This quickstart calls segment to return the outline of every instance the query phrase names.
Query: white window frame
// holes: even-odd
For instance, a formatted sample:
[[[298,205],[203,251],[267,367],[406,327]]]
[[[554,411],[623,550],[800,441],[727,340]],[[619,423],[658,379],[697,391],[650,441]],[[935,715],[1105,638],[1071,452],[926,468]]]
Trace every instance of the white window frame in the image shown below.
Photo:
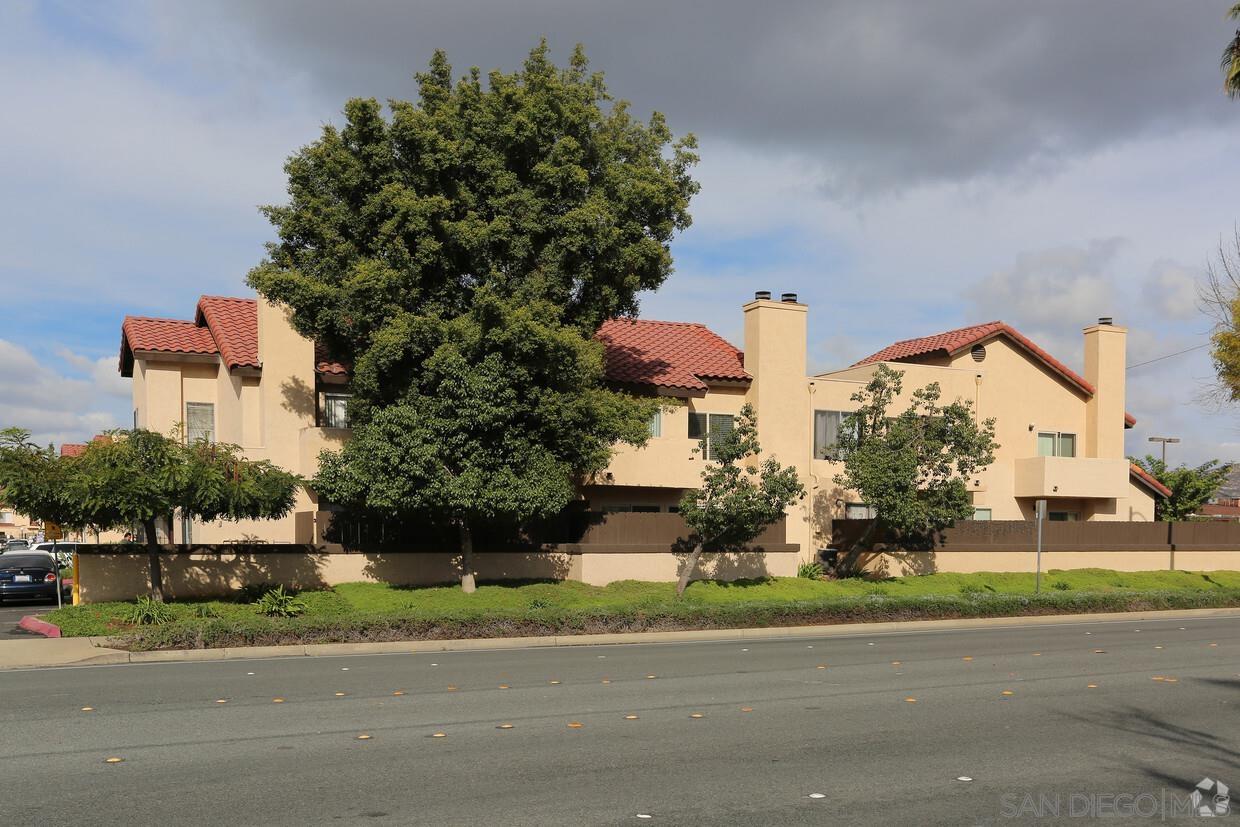
[[[833,414],[837,415],[839,419],[836,425],[837,440],[840,432],[844,429],[846,417],[855,412],[836,410],[822,409],[814,411],[814,419],[812,425],[815,459],[837,462],[845,459],[845,453],[838,446],[838,442],[827,445],[820,442],[819,437],[819,425],[820,417],[824,419]]]
[[[352,398],[352,394],[346,393],[323,391],[321,401],[321,427],[340,429],[349,429],[348,408]],[[332,424],[329,414],[329,402],[339,402],[344,404],[344,424]]]
[[[215,405],[209,402],[186,402],[185,419],[185,437],[187,444],[191,444],[205,436],[208,442],[212,443],[216,442],[216,432]],[[210,412],[210,428],[204,432],[199,429],[198,436],[194,435],[191,413],[191,409],[206,410]]]
[[[712,460],[716,458],[712,437],[716,434],[722,436],[734,429],[736,416],[732,414],[727,414],[704,412],[689,412],[688,430],[689,438],[700,442],[704,437],[705,441],[704,459]],[[705,417],[706,427],[700,436],[693,436],[694,423],[699,422],[698,417]],[[698,430],[703,430],[699,424]],[[726,427],[722,424],[726,422]]]
[[[1077,456],[1078,442],[1078,436],[1075,432],[1047,431],[1037,431],[1037,442],[1036,446],[1038,456],[1048,456],[1074,458]],[[1041,453],[1041,444],[1043,436],[1048,436],[1052,438],[1052,453],[1048,454]],[[1072,441],[1073,450],[1071,454],[1065,454],[1061,451],[1063,447],[1062,443],[1064,437],[1070,437]]]
[[[651,438],[658,438],[662,436],[662,409],[657,409],[653,415],[649,423],[650,433]]]

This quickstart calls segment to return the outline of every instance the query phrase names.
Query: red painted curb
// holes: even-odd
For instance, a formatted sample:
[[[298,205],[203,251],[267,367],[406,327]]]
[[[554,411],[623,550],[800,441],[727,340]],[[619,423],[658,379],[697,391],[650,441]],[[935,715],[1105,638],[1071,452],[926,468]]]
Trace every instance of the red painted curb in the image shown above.
[[[29,631],[51,638],[61,638],[61,632],[58,626],[39,619],[33,616],[23,616],[19,622],[18,626]]]

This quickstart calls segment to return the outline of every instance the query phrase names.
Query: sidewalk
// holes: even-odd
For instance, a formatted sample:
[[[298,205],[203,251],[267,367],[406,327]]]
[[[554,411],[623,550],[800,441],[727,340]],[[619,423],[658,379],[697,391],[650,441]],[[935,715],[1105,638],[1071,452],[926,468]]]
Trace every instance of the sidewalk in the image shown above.
[[[646,644],[722,640],[757,640],[835,637],[1030,626],[1231,617],[1240,620],[1240,608],[1206,609],[983,618],[683,631],[557,636],[383,642],[307,644],[208,649],[131,652],[109,647],[107,638],[54,638],[0,641],[0,670],[26,668],[165,662],[180,662],[292,657],[313,657],[374,654],[399,654],[593,645]]]

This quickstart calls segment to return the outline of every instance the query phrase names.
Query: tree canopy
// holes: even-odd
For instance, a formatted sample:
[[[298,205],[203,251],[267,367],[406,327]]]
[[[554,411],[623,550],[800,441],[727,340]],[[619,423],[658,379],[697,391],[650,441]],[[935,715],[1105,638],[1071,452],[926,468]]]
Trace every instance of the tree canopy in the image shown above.
[[[8,505],[24,515],[45,522],[51,522],[67,528],[82,529],[92,522],[75,492],[71,458],[58,457],[51,447],[41,447],[31,442],[29,431],[17,428],[0,429],[0,502]]]
[[[843,456],[844,470],[834,481],[843,488],[857,491],[868,506],[877,510],[877,522],[901,534],[926,535],[973,515],[968,479],[995,460],[994,419],[977,422],[969,400],[940,405],[941,389],[935,382],[913,392],[905,409],[893,416],[892,409],[903,390],[903,373],[880,363],[865,386],[850,397],[859,407],[845,418],[838,441],[839,452]]]
[[[688,172],[697,159],[692,135],[676,140],[657,111],[646,124],[634,118],[623,100],[612,105],[600,72],[591,72],[580,45],[565,69],[554,66],[544,41],[515,73],[492,71],[484,84],[478,68],[454,83],[446,54],[437,50],[427,71],[417,75],[419,101],[389,101],[390,118],[374,98],[347,101],[344,128],[325,127],[320,138],[291,156],[286,165],[290,203],[264,209],[280,237],[248,280],[264,296],[292,307],[294,327],[326,345],[335,356],[354,361],[361,402],[380,387],[409,384],[407,374],[383,372],[394,365],[369,357],[372,347],[407,334],[425,319],[450,319],[468,312],[480,291],[518,303],[544,300],[559,309],[562,321],[588,336],[608,317],[636,313],[639,292],[658,288],[672,271],[670,239],[690,224],[689,201],[698,188]]]
[[[1231,41],[1229,41],[1222,54],[1220,61],[1220,65],[1224,75],[1224,91],[1229,97],[1234,98],[1240,97],[1240,29],[1237,29]],[[1231,6],[1226,16],[1233,20],[1240,19],[1240,2]]]
[[[694,546],[682,571],[677,590],[677,594],[683,594],[704,550],[734,551],[752,541],[767,527],[784,517],[787,508],[805,496],[805,490],[794,467],[784,467],[772,456],[757,462],[761,452],[757,431],[757,419],[752,405],[746,404],[730,429],[704,435],[699,450],[706,460],[700,488],[687,491],[680,502],[680,512],[692,533]],[[710,440],[710,457],[705,449]]]
[[[163,600],[162,575],[155,524],[179,510],[183,517],[195,517],[206,521],[277,518],[290,512],[301,480],[267,461],[245,460],[237,446],[200,441],[190,444],[149,430],[113,431],[103,439],[92,440],[80,456],[57,456],[28,443],[28,434],[15,430],[5,431],[0,449],[0,483],[6,500],[32,516],[77,527],[89,525],[100,529],[139,525],[144,528],[149,556],[152,598]]]
[[[1172,491],[1168,498],[1155,498],[1156,519],[1164,521],[1179,521],[1188,519],[1199,513],[1200,508],[1214,496],[1225,481],[1232,466],[1213,459],[1194,467],[1183,465],[1171,468],[1161,459],[1152,455],[1147,455],[1143,458],[1131,457],[1131,461],[1146,471]]]
[[[676,140],[658,112],[643,123],[632,116],[625,102],[612,102],[600,73],[592,72],[579,46],[565,69],[553,65],[545,41],[513,73],[472,71],[455,82],[446,55],[436,52],[427,71],[417,75],[418,101],[389,101],[387,115],[373,98],[348,101],[342,130],[331,126],[286,163],[290,203],[265,209],[279,237],[248,280],[265,298],[288,305],[295,328],[353,364],[350,416],[354,439],[337,455],[324,452],[314,488],[353,516],[375,515],[454,526],[459,530],[466,588],[471,587],[472,527],[480,520],[516,523],[560,511],[575,495],[575,482],[606,465],[615,442],[643,442],[656,404],[605,387],[602,347],[590,338],[605,318],[636,313],[639,293],[659,287],[671,272],[670,240],[690,223],[688,204],[698,187],[688,172],[697,159],[692,135]]]

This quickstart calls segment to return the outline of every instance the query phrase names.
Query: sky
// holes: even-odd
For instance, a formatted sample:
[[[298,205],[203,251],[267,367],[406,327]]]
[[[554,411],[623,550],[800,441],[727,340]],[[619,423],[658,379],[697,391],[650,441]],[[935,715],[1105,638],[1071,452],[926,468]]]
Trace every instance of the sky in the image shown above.
[[[1081,330],[1101,315],[1129,327],[1128,408],[1140,421],[1128,435],[1128,453],[1146,453],[1149,435],[1179,436],[1169,461],[1240,460],[1240,408],[1208,402],[1213,375],[1206,344],[1210,327],[1195,298],[1207,265],[1240,220],[1236,127],[1240,105],[1222,94],[1218,56],[1236,26],[1224,17],[1231,0],[1053,0],[1017,5],[978,0],[750,3],[730,0],[417,2],[303,0],[69,3],[8,0],[0,5],[0,296],[0,424],[28,428],[40,442],[74,441],[130,422],[129,385],[116,371],[121,321],[126,314],[190,318],[201,294],[249,295],[244,280],[274,235],[257,206],[286,201],[283,161],[339,116],[348,97],[412,99],[414,74],[442,47],[460,75],[470,67],[514,69],[542,36],[561,62],[580,41],[616,97],[630,100],[636,113],[663,112],[675,134],[694,132],[702,145],[692,226],[673,242],[676,273],[641,305],[645,318],[701,321],[741,345],[741,306],[756,290],[797,293],[810,307],[809,364],[814,372],[842,367],[896,340],[1002,318],[1078,371],[1083,369]]]

